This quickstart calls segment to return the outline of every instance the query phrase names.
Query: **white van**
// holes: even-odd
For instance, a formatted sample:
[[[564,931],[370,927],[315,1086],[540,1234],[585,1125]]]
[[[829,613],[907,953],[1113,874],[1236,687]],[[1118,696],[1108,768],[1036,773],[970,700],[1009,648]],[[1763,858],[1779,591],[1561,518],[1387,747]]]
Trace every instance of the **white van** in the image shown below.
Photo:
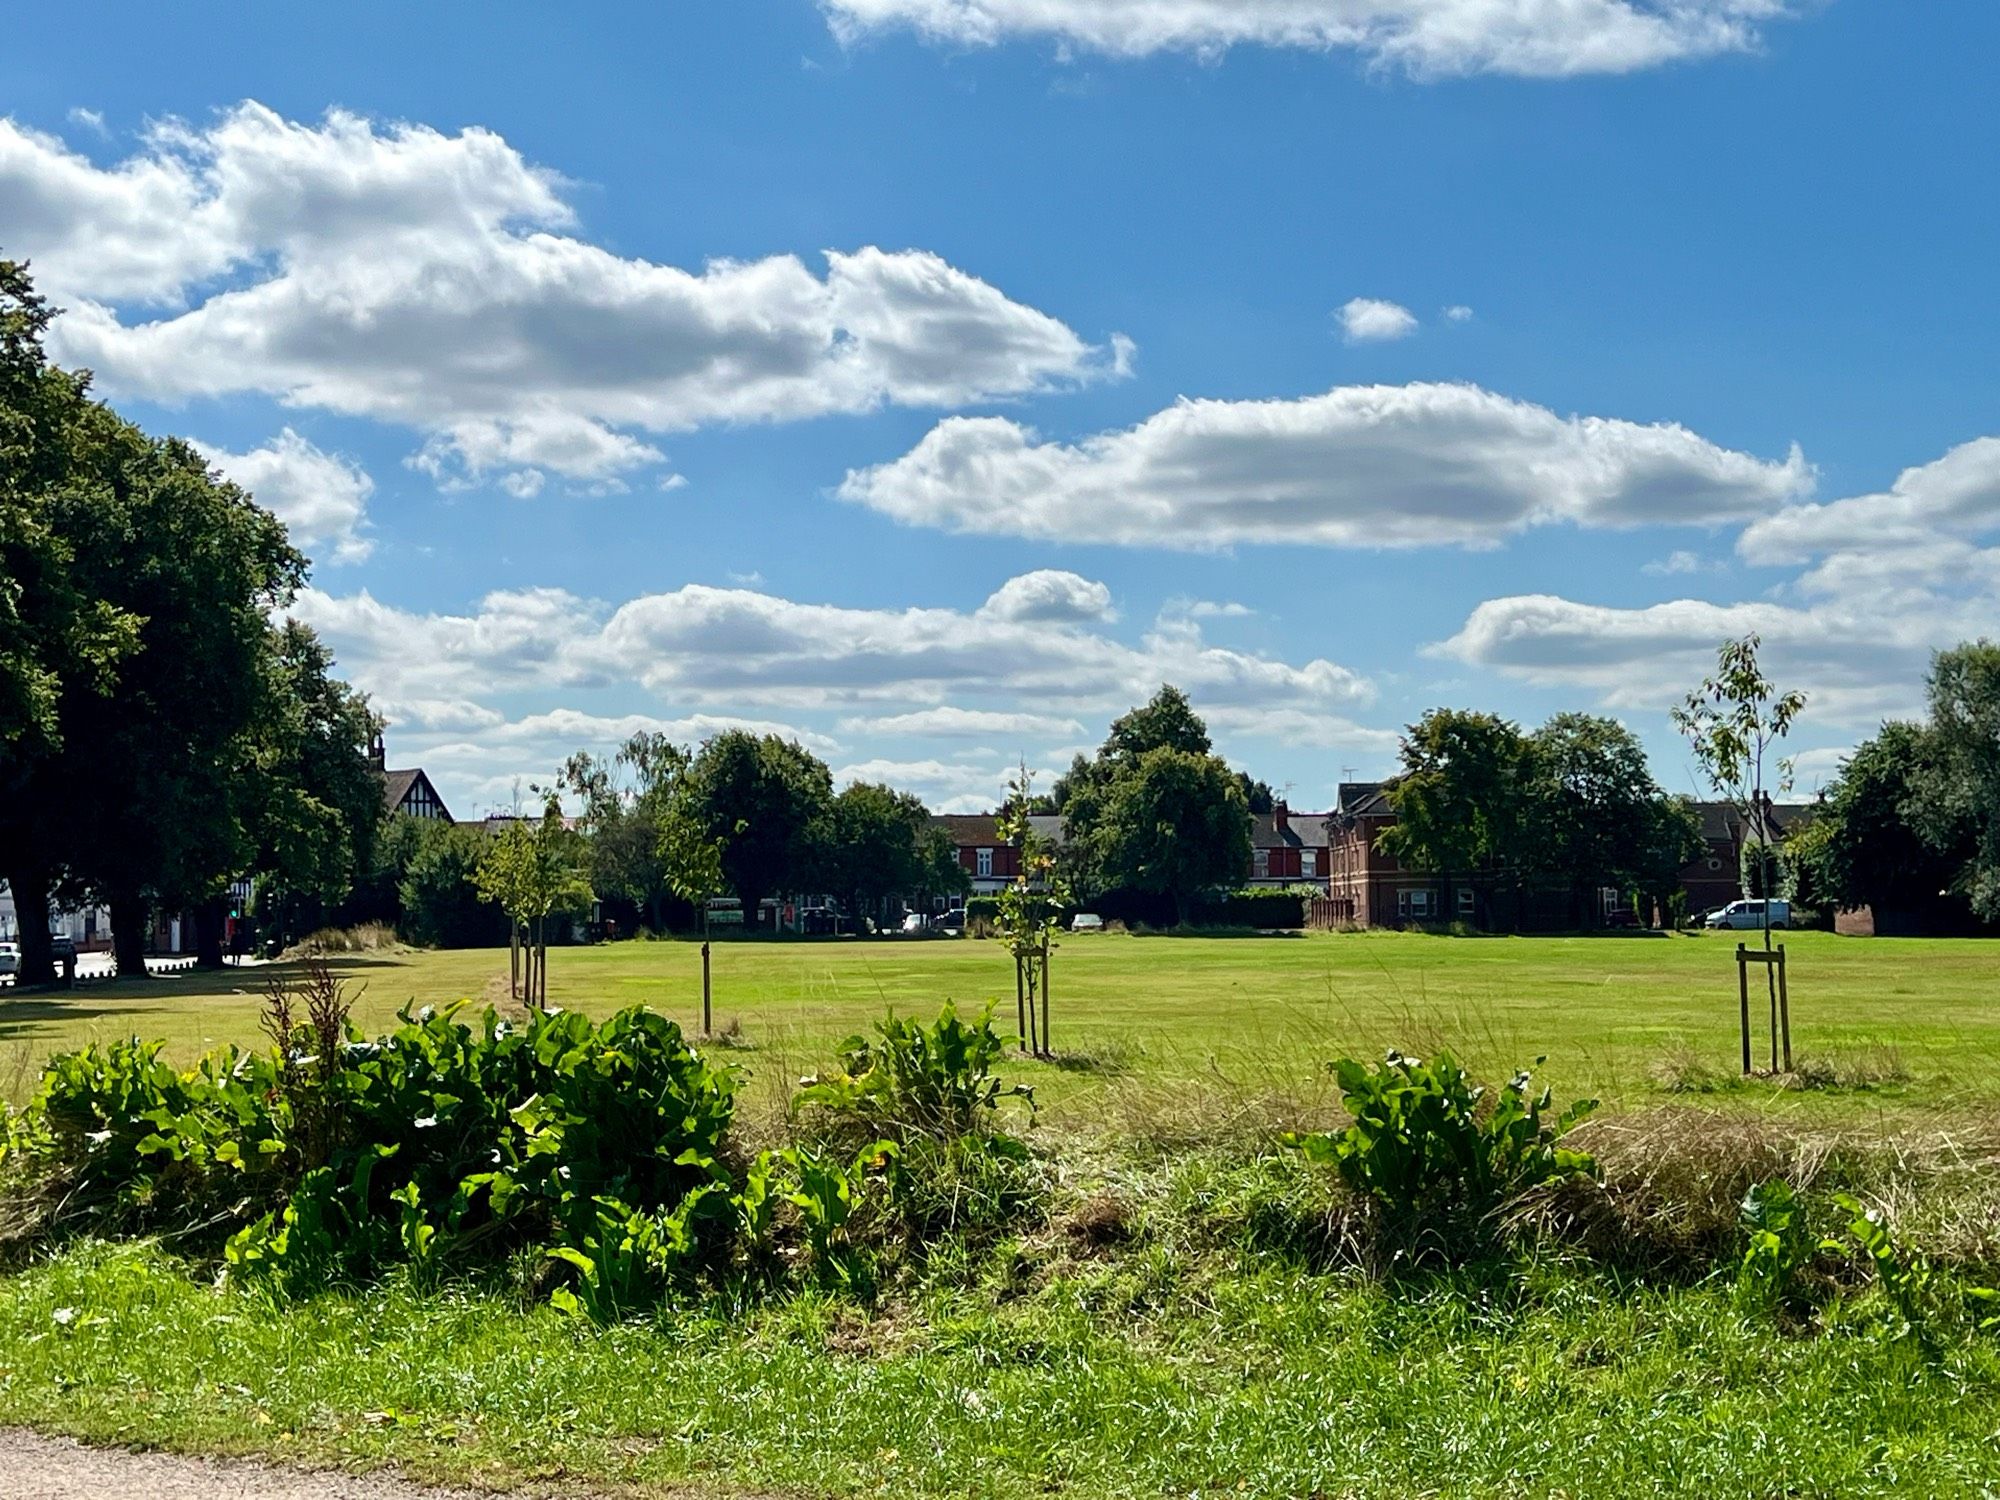
[[[1774,929],[1784,929],[1790,925],[1791,909],[1788,900],[1773,899],[1767,902],[1763,900],[1739,900],[1709,914],[1705,920],[1705,926],[1710,929],[1761,930],[1765,925],[1765,907],[1769,906],[1769,926]]]

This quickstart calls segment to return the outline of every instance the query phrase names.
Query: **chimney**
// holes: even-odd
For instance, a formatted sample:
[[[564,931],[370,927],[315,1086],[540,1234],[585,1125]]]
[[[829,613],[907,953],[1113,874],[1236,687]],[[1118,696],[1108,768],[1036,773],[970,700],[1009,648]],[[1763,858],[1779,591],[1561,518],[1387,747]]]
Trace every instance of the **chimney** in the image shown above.
[[[377,774],[386,772],[386,748],[382,734],[378,730],[372,738],[369,750],[369,762]]]
[[[1274,803],[1273,814],[1276,828],[1278,832],[1282,834],[1289,831],[1289,808],[1287,802],[1283,799],[1279,799]]]

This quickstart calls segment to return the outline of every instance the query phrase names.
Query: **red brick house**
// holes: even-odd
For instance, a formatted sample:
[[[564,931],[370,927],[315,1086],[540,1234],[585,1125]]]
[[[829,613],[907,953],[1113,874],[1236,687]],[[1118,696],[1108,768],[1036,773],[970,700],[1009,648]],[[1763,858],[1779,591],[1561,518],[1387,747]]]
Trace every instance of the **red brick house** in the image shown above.
[[[1252,857],[1246,880],[1247,885],[1279,887],[1307,884],[1326,886],[1329,872],[1331,814],[1294,813],[1280,800],[1270,814],[1253,814],[1251,835]]]
[[[1680,883],[1687,896],[1687,910],[1691,917],[1741,898],[1741,864],[1744,845],[1758,837],[1743,809],[1732,802],[1704,801],[1693,803],[1701,822],[1705,851],[1681,870]],[[1764,840],[1775,848],[1781,846],[1788,835],[1811,819],[1815,809],[1805,804],[1776,804],[1767,795],[1764,805]]]
[[[971,880],[973,895],[994,895],[1004,889],[1019,873],[1019,852],[999,838],[997,813],[935,815],[931,824],[945,831],[956,847],[960,864]],[[1029,822],[1034,833],[1053,843],[1061,843],[1062,821],[1059,815],[1031,815]]]
[[[1367,928],[1479,920],[1478,897],[1472,883],[1461,877],[1453,882],[1452,911],[1444,910],[1443,884],[1436,873],[1409,870],[1377,847],[1377,839],[1397,818],[1386,794],[1393,781],[1340,784],[1336,808],[1327,818],[1329,844],[1328,899],[1315,915],[1316,925]]]

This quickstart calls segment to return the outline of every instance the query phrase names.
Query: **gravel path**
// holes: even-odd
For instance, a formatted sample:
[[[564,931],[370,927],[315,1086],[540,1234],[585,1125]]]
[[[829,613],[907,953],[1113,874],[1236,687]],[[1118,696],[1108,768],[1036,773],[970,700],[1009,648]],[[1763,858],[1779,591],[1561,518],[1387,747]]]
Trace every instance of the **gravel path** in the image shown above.
[[[0,1491],[14,1500],[206,1500],[472,1500],[470,1492],[418,1486],[386,1476],[358,1477],[337,1472],[284,1469],[250,1461],[216,1460],[84,1446],[68,1439],[0,1428]]]

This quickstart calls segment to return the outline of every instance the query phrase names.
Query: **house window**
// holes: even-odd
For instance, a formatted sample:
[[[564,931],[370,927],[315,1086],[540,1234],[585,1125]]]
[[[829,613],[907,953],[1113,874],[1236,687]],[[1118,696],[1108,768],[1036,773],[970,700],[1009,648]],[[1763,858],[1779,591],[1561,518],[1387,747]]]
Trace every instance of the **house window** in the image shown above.
[[[1427,920],[1432,911],[1432,892],[1427,889],[1406,889],[1399,890],[1399,913],[1403,918],[1413,920]]]
[[[1301,873],[1304,878],[1316,878],[1318,874],[1317,850],[1309,848],[1301,851]]]
[[[1458,917],[1470,921],[1475,916],[1475,892],[1469,887],[1460,887],[1456,894]]]
[[[992,878],[994,871],[994,849],[983,847],[976,850],[976,873],[979,878]]]
[[[1253,850],[1253,878],[1263,879],[1269,877],[1270,850],[1261,847]]]

